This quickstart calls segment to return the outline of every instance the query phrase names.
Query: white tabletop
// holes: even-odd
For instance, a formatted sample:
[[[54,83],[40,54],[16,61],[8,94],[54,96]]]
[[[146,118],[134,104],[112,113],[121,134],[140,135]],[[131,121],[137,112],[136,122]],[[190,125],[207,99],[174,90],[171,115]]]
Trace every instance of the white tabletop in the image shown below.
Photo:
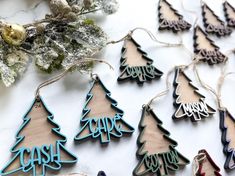
[[[154,65],[165,73],[161,80],[145,84],[141,87],[134,83],[127,82],[123,84],[118,84],[116,80],[119,74],[119,66],[122,43],[108,46],[99,57],[106,59],[115,68],[114,72],[105,65],[101,64],[97,65],[94,72],[98,73],[103,82],[112,93],[112,98],[118,101],[118,107],[125,111],[124,120],[134,127],[135,131],[131,137],[124,137],[118,142],[112,142],[106,147],[102,147],[98,140],[94,143],[89,140],[78,145],[74,145],[73,139],[80,127],[79,122],[86,95],[90,87],[89,83],[90,79],[88,75],[81,75],[77,73],[70,74],[60,81],[43,89],[41,94],[50,111],[54,113],[56,122],[61,126],[61,133],[67,136],[68,141],[66,147],[72,152],[78,156],[79,160],[74,167],[66,169],[61,169],[60,175],[72,172],[86,173],[88,175],[95,176],[99,170],[105,170],[108,176],[131,176],[134,168],[138,162],[136,155],[137,148],[136,141],[139,133],[138,126],[141,115],[141,109],[142,105],[159,92],[165,89],[165,77],[167,72],[175,65],[185,64],[190,63],[191,59],[186,51],[180,48],[164,48],[156,47],[157,44],[150,40],[146,33],[139,31],[134,34],[135,39],[154,61]],[[155,102],[152,106],[156,114],[163,122],[163,127],[167,129],[171,132],[171,138],[176,140],[179,143],[177,149],[191,161],[200,149],[206,149],[214,160],[221,167],[221,174],[224,176],[234,175],[234,172],[226,173],[223,168],[225,157],[223,153],[223,146],[221,142],[221,132],[219,128],[219,117],[218,112],[211,118],[197,124],[193,124],[189,121],[174,122],[171,117],[174,111],[172,92],[172,87],[171,91],[159,101]],[[15,135],[17,131],[22,123],[22,118],[32,103],[37,85],[51,76],[38,71],[32,63],[24,75],[16,84],[9,88],[0,83],[0,167],[1,169],[11,157],[10,149],[15,142]],[[158,25],[157,10],[157,0],[120,0],[120,9],[116,14],[109,16],[98,15],[97,20],[107,33],[112,40],[119,39],[129,32],[129,30],[138,27],[143,27],[152,31],[161,40],[172,43],[179,41],[179,35],[172,34],[169,32],[158,33],[157,29]],[[23,12],[16,12],[23,9],[28,9],[41,0],[0,0],[0,16],[3,17],[11,16],[7,20],[12,22],[23,23],[33,22],[33,20],[42,18],[48,10],[46,3],[42,2],[36,9]],[[222,93],[223,104],[228,108],[231,114],[235,116],[234,102],[235,96],[234,90],[235,86],[235,81],[234,76],[230,76],[226,80]],[[206,63],[199,66],[199,71],[202,78],[205,82],[215,88],[220,72],[220,66],[209,67]],[[231,36],[224,38],[211,37],[221,49],[224,52],[235,47],[235,31]],[[215,98],[210,93],[202,88],[196,80],[192,70],[188,69],[187,73],[194,82],[196,86],[200,88],[200,92],[206,96],[206,102],[216,108]],[[224,20],[224,15],[222,9],[222,1],[218,0],[205,0],[212,9]],[[202,26],[201,10],[199,1],[185,0],[185,5],[188,9],[193,10],[198,12],[200,26]],[[192,24],[194,19],[193,15],[187,12],[183,11],[180,0],[174,1],[169,1],[184,15],[186,20]],[[193,52],[193,30],[183,33],[184,44]],[[178,176],[187,176],[192,175],[192,167],[191,164],[177,173]],[[228,71],[235,71],[234,55],[230,55],[228,65]],[[169,81],[173,82],[173,76],[172,74]],[[231,4],[235,5],[231,0]]]

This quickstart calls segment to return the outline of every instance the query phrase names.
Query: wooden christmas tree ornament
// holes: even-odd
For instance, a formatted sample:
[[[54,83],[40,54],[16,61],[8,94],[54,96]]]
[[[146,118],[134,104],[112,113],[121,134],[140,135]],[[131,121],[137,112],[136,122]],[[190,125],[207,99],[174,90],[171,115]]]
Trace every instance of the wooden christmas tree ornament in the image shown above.
[[[176,142],[169,137],[170,133],[162,127],[162,122],[155,114],[149,106],[145,105],[144,104],[142,112],[142,116],[139,125],[140,133],[137,141],[138,147],[137,156],[140,161],[132,173],[136,176],[152,175],[161,176],[171,176],[182,167],[189,164],[189,160],[179,153],[175,148],[177,146],[177,142]]]
[[[208,63],[210,65],[222,63],[226,62],[228,58],[223,54],[220,52],[220,48],[214,44],[214,40],[213,42],[204,31],[198,26],[196,26],[194,30],[194,38],[193,36],[194,42],[194,52],[198,58],[203,61]]]
[[[205,97],[201,94],[199,93],[199,89],[192,84],[192,82],[180,67],[177,67],[175,71],[175,76],[173,86],[174,84],[174,90],[173,97],[175,98],[174,105],[176,108],[176,110],[173,116],[172,115],[173,119],[178,120],[184,118],[190,118],[192,122],[196,122],[208,117],[216,112],[216,111],[207,104],[205,102]]]
[[[202,7],[202,11],[203,21],[206,32],[210,34],[214,34],[218,36],[218,37],[230,35],[232,32],[232,30],[226,26],[224,22],[208,7],[206,3],[203,3]]]
[[[135,80],[138,82],[136,83],[142,84],[147,81],[151,81],[152,79],[159,78],[161,77],[163,73],[155,67],[151,64],[153,64],[153,60],[148,57],[146,51],[145,53],[142,49],[141,51],[141,47],[131,36],[124,41],[124,45],[122,49],[122,54],[120,62],[121,62],[120,68],[121,72],[120,76],[118,77],[118,81],[123,81],[128,79]]]
[[[224,146],[224,153],[226,156],[226,160],[224,166],[225,169],[227,170],[231,170],[235,168],[235,120],[233,116],[229,113],[227,109],[221,109],[220,112],[220,128],[222,132],[222,142]]]
[[[227,23],[228,26],[231,27],[235,27],[235,9],[229,2],[225,1],[223,4],[223,8],[224,10],[225,16]]]
[[[82,116],[81,123],[82,127],[81,129],[75,138],[75,141],[79,141],[90,138],[94,139],[99,138],[101,143],[109,143],[112,137],[117,138],[121,138],[125,134],[131,134],[134,132],[134,128],[133,128],[122,119],[124,112],[117,107],[117,102],[111,98],[111,94],[109,90],[105,88],[105,87],[101,81],[98,76],[96,76],[93,83],[92,87],[87,95],[86,101]]]
[[[46,173],[46,169],[55,171],[60,170],[63,164],[71,164],[76,162],[77,158],[65,148],[66,141],[66,137],[60,133],[60,128],[53,120],[53,115],[48,110],[39,95],[34,101],[30,109],[26,114],[23,119],[24,121],[17,134],[16,139],[17,139],[16,143],[11,150],[13,157],[10,161],[2,170],[0,174],[1,176],[10,175],[20,175],[43,176],[47,175]]]
[[[196,172],[196,176],[223,176],[219,173],[220,171],[220,169],[212,159],[209,154],[208,154],[206,150],[200,150],[198,153],[198,155],[201,155],[205,157],[200,163],[199,161],[199,168],[197,174]]]
[[[191,24],[184,20],[182,15],[178,13],[178,11],[174,9],[170,3],[165,0],[159,0],[158,8],[159,26],[158,30],[170,30],[176,33],[179,32],[188,30],[191,28]]]

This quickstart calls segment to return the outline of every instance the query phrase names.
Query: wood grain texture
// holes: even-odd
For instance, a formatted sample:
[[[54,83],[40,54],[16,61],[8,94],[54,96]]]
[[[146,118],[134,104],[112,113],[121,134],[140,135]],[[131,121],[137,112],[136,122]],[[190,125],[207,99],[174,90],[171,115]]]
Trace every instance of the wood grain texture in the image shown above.
[[[159,30],[169,30],[175,33],[185,31],[190,29],[191,28],[191,24],[184,20],[182,15],[175,9],[172,6],[167,0],[159,0],[158,7],[159,29],[158,27]]]
[[[121,51],[122,55],[120,61],[120,67],[121,73],[117,80],[120,82],[120,81],[131,80],[135,80],[138,84],[142,85],[144,82],[154,80],[152,79],[157,79],[161,77],[163,73],[159,70],[153,65],[153,60],[148,57],[146,52],[142,50],[140,45],[131,37],[126,39],[125,38],[124,44]]]
[[[206,3],[203,3],[202,6],[202,13],[204,26],[207,33],[217,35],[215,36],[222,37],[227,36],[231,34],[232,32],[232,30],[228,27],[226,26],[225,22],[220,19]]]
[[[34,102],[30,109],[24,117],[24,122],[21,126],[17,134],[16,138],[17,140],[15,144],[11,149],[12,154],[12,158],[4,169],[2,174],[9,173],[13,175],[20,175],[22,172],[25,175],[29,174],[35,176],[39,174],[44,175],[46,174],[46,168],[51,167],[49,170],[54,170],[58,171],[61,167],[62,163],[75,163],[78,159],[64,147],[67,138],[60,133],[60,128],[53,120],[53,114],[50,113],[39,96],[34,101]]]
[[[205,34],[198,26],[196,29],[195,27],[195,34],[197,37],[197,41],[198,47],[197,45],[198,50],[205,49],[209,51],[214,51],[215,47],[215,45],[210,41],[212,40],[208,40],[208,36],[206,35]]]
[[[235,27],[235,8],[227,1],[226,0],[223,4],[223,8],[224,10],[225,16],[227,23],[228,26],[231,27]]]
[[[172,176],[182,167],[183,167],[189,163],[189,160],[179,153],[175,148],[177,146],[177,142],[170,138],[170,134],[167,130],[163,128],[161,120],[157,117],[153,111],[148,105],[144,105],[143,107],[141,119],[139,125],[140,132],[137,141],[138,146],[137,155],[139,161],[138,165],[134,168],[133,174],[136,176],[156,175],[157,176]]]
[[[90,109],[90,110],[87,116],[85,117],[90,118],[101,118],[105,116],[106,117],[114,117],[117,112],[111,107],[111,103],[107,98],[107,97],[106,93],[102,87],[99,83],[100,82],[95,82],[93,87],[90,93],[92,94],[92,98],[89,102],[88,108]]]
[[[194,52],[197,56],[197,59],[206,62],[210,65],[218,64],[221,63],[225,63],[227,60],[229,58],[222,53],[221,54],[220,48],[216,45],[215,45],[214,41],[210,39],[206,33],[198,26],[197,25],[194,29],[194,33],[193,37],[194,43]]]
[[[175,100],[174,103],[175,108],[176,106],[176,110],[172,117],[175,121],[176,120],[184,118],[190,118],[192,122],[196,122],[208,117],[216,112],[216,111],[207,104],[206,104],[205,100],[205,96],[202,95],[197,87],[193,85],[192,81],[189,78],[184,72],[183,68],[178,67],[175,71],[175,76],[173,86],[174,84],[174,89],[173,96]]]
[[[174,21],[180,20],[181,16],[180,16],[177,14],[175,9],[171,9],[173,8],[164,0],[160,0],[159,2],[159,6],[161,7],[159,10],[159,12],[162,16],[164,19]]]

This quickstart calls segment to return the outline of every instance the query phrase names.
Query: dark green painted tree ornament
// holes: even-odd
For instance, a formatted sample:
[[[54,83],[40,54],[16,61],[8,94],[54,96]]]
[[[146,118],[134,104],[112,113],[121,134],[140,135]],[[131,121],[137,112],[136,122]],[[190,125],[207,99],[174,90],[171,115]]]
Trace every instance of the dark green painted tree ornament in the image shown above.
[[[140,161],[132,173],[136,176],[152,175],[161,176],[169,176],[176,172],[182,167],[189,164],[189,160],[179,153],[175,148],[177,146],[177,142],[173,140],[169,137],[170,133],[162,127],[162,121],[158,118],[150,107],[144,104],[142,112],[142,116],[139,125],[140,133],[137,141],[138,147],[137,156]]]
[[[148,57],[146,52],[142,50],[140,45],[131,37],[129,37],[124,41],[124,45],[122,49],[122,54],[120,62],[121,62],[120,68],[121,72],[120,76],[118,78],[118,82],[123,81],[128,79],[135,80],[136,80],[138,84],[142,84],[147,81],[151,81],[152,79],[156,79],[161,77],[163,73],[154,66],[153,65],[153,60]]]

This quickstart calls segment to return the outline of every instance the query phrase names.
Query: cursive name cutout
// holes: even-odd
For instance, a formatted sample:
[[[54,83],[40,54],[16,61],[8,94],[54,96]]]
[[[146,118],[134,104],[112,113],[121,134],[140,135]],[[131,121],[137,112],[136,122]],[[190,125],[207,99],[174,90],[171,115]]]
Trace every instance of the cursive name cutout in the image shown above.
[[[227,57],[218,50],[216,49],[214,50],[200,49],[198,53],[197,51],[198,55],[200,55],[201,56],[203,61],[206,61],[211,65],[219,63],[225,62],[227,61]]]
[[[152,65],[147,65],[145,66],[135,66],[129,67],[131,66],[126,66],[126,67],[122,72],[120,76],[118,77],[118,81],[119,81],[130,78],[133,79],[137,79],[138,84],[139,83],[142,83],[148,80],[150,80],[155,78],[159,78],[159,75],[161,75],[157,69]]]
[[[230,35],[232,31],[231,29],[223,25],[216,25],[208,24],[208,26],[206,28],[206,32],[211,33],[215,33],[219,36],[223,36]]]
[[[33,173],[32,175],[45,175],[46,173],[46,167],[51,168],[54,170],[59,170],[61,167],[61,163],[65,162],[61,160],[61,150],[65,151],[60,143],[61,142],[57,142],[55,148],[52,144],[50,145],[43,145],[40,147],[33,147],[32,149],[28,148],[21,148],[18,152],[13,159],[14,160],[18,159],[19,157],[19,170],[21,170],[24,172],[29,172],[31,169]]]
[[[160,24],[159,26],[159,30],[169,29],[169,28],[176,32],[184,30],[187,30],[191,28],[191,25],[184,20],[183,19],[177,20],[169,20],[163,19]]]
[[[82,123],[85,123],[82,129],[81,128],[81,132],[85,130],[86,130],[86,135],[80,136],[81,133],[76,136],[75,139],[76,140],[81,140],[89,137],[96,138],[100,138],[101,142],[102,143],[106,143],[110,142],[111,138],[111,136],[118,138],[122,137],[124,135],[122,134],[129,131],[124,130],[126,129],[125,125],[126,125],[122,119],[121,116],[117,115],[115,117],[109,118],[111,117],[95,118],[90,118],[83,120],[82,119]]]
[[[180,118],[185,116],[186,117],[191,117],[193,121],[199,121],[203,118],[209,117],[210,114],[206,103],[203,101],[199,101],[201,102],[184,103],[181,103],[178,109],[175,114],[175,119]]]
[[[156,154],[150,155],[146,154],[143,160],[144,164],[146,168],[146,172],[157,173],[158,173],[158,176],[168,175],[170,172],[174,172],[178,170],[180,166],[179,164],[179,160],[178,153],[175,149],[170,147],[173,150],[168,151],[168,152]]]

